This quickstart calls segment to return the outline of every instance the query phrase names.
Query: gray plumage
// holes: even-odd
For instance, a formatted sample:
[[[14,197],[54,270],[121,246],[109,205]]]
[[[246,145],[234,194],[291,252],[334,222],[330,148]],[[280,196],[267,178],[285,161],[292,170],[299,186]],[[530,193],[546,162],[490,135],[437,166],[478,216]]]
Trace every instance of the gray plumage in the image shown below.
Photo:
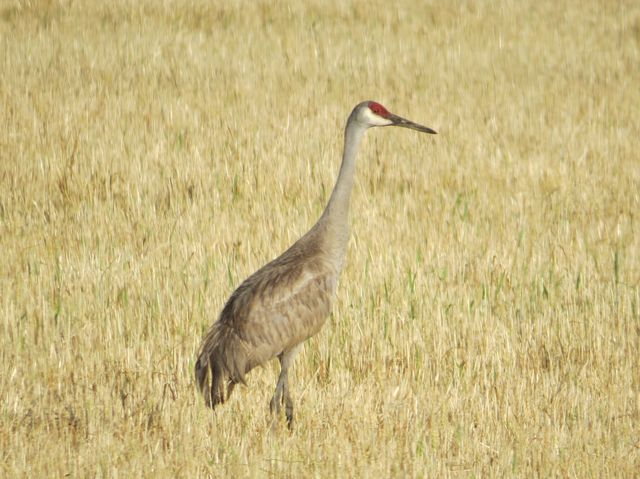
[[[212,408],[228,399],[236,383],[246,384],[245,376],[251,369],[276,357],[280,359],[281,369],[274,395],[270,404],[272,412],[278,413],[283,402],[289,427],[293,423],[293,405],[288,386],[288,369],[300,345],[320,330],[330,313],[345,255],[348,241],[348,216],[350,195],[353,185],[356,152],[364,132],[371,126],[400,126],[428,133],[436,132],[392,114],[376,102],[366,101],[356,106],[349,117],[345,131],[345,145],[340,172],[328,204],[318,222],[303,236],[281,255],[248,277],[232,294],[226,303],[218,319],[211,327],[203,341],[195,367],[195,373],[197,384],[205,399],[206,404]]]

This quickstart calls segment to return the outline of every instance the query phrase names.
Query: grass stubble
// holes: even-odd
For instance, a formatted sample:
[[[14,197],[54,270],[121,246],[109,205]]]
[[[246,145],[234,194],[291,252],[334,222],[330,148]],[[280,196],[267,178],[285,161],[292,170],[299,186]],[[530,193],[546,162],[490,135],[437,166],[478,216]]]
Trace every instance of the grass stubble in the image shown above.
[[[0,9],[1,72],[0,87],[0,472],[3,477],[204,477],[239,476],[392,477],[632,477],[640,468],[640,274],[639,205],[640,8],[636,2],[321,2],[167,2],[8,1]],[[295,430],[269,433],[268,403],[278,370],[275,364],[254,371],[228,404],[212,415],[195,392],[192,370],[198,343],[235,285],[306,231],[320,214],[338,170],[344,123],[352,106],[362,99],[377,99],[395,112],[437,129],[436,138],[377,128],[367,134],[360,155],[352,208],[352,238],[333,316],[298,357],[291,375],[298,420]]]

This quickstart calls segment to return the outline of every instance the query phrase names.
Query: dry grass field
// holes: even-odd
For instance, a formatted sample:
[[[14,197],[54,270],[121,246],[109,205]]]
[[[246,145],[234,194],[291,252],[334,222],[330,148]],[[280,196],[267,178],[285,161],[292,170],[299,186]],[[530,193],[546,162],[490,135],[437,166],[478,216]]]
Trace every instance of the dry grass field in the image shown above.
[[[251,1],[3,1],[0,8],[0,477],[632,477],[640,471],[640,8],[638,1],[481,1],[473,2],[368,1],[255,2]],[[298,421],[291,434],[283,421],[271,432],[268,407],[278,369],[277,362],[253,371],[227,404],[212,414],[195,391],[192,366],[202,337],[239,281],[281,252],[315,222],[328,197],[339,167],[344,123],[354,104],[375,98],[396,113],[438,130],[436,137],[400,129],[372,129],[363,140],[352,203],[352,237],[333,315],[297,358],[290,377]]]

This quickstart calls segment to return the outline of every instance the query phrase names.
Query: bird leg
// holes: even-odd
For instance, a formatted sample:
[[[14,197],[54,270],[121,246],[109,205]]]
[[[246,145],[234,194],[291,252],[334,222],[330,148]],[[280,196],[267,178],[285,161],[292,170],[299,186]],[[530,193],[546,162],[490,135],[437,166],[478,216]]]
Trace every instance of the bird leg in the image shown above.
[[[288,384],[288,375],[285,375],[284,388],[285,416],[286,414],[287,424],[290,430],[293,426],[293,403],[292,399],[290,395]]]
[[[286,374],[282,368],[277,382],[275,391],[273,396],[270,402],[270,410],[272,414],[279,415],[282,398]],[[279,358],[282,356],[280,354]]]
[[[289,429],[291,429],[293,424],[293,402],[290,393],[288,383],[288,369],[292,362],[294,357],[298,350],[298,346],[295,347],[277,356],[280,362],[281,369],[274,394],[270,402],[270,409],[272,414],[279,415],[281,406],[283,403],[285,406],[285,412]]]

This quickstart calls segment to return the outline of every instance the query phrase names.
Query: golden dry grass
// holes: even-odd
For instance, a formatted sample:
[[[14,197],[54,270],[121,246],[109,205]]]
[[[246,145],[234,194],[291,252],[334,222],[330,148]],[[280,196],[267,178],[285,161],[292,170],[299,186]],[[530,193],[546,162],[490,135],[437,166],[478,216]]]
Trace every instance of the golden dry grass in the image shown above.
[[[0,475],[4,477],[224,477],[335,477],[633,477],[640,468],[640,142],[640,6],[637,1],[316,2],[184,1],[54,1],[1,2],[0,147]],[[296,430],[269,432],[268,404],[277,372],[276,364],[250,373],[250,388],[242,388],[214,416],[196,394],[191,370],[199,341],[236,284],[310,228],[323,208],[339,165],[344,122],[353,105],[364,99],[377,99],[395,112],[440,131],[435,138],[399,129],[375,129],[367,133],[360,156],[352,207],[352,239],[333,317],[297,358],[291,379],[298,419]]]

